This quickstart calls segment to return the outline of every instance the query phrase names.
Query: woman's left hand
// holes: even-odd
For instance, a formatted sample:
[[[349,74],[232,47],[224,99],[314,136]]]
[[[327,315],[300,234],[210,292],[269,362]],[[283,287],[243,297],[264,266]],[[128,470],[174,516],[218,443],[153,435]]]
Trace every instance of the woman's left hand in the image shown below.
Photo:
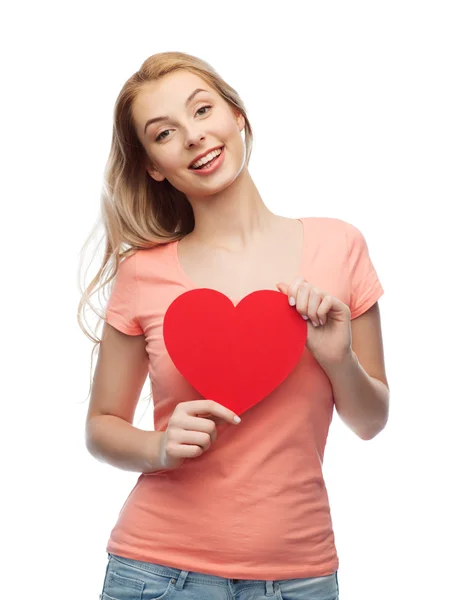
[[[351,313],[349,307],[337,298],[327,294],[306,281],[303,277],[297,277],[291,284],[277,283],[276,287],[282,292],[295,299],[294,307],[301,316],[307,317],[308,332],[306,346],[320,364],[325,366],[337,364],[352,354]],[[319,325],[314,327],[313,322]]]

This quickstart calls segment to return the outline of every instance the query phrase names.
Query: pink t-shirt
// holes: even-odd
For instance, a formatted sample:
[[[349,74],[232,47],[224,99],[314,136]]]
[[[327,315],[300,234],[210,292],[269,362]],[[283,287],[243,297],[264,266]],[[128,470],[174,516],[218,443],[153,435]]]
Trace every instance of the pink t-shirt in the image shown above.
[[[334,406],[334,399],[329,378],[306,347],[294,370],[273,392],[243,414],[240,425],[226,425],[208,451],[196,458],[188,458],[179,469],[140,475],[122,508],[107,545],[108,552],[130,558],[227,578],[273,580],[331,575],[339,566],[327,492],[322,471],[324,451]],[[106,321],[126,334],[145,336],[154,405],[154,430],[164,431],[178,402],[201,399],[199,394],[176,369],[165,348],[162,332],[165,312],[175,298],[195,286],[184,273],[178,260],[176,241],[140,251],[122,261],[106,309]],[[385,293],[370,258],[365,238],[355,226],[337,218],[310,217],[300,219],[304,228],[304,241],[299,271],[309,282],[346,303],[350,307],[352,320],[367,310]]]

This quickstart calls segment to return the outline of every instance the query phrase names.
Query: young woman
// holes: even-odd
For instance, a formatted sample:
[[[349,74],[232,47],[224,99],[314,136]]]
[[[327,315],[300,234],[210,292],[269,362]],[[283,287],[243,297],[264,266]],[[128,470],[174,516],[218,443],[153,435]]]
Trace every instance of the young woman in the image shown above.
[[[208,63],[176,51],[152,55],[124,85],[115,104],[113,137],[102,207],[107,244],[102,268],[85,292],[79,310],[87,301],[97,283],[115,280],[108,302],[99,353],[86,422],[86,446],[94,457],[119,468],[141,473],[122,508],[107,545],[108,561],[101,598],[120,600],[179,598],[202,600],[232,599],[333,600],[339,597],[338,563],[327,492],[322,474],[324,451],[334,405],[343,421],[364,441],[373,438],[387,423],[389,394],[384,365],[378,301],[383,292],[362,233],[351,224],[337,218],[286,218],[272,213],[265,205],[248,171],[253,135],[242,100]],[[170,304],[182,293],[205,287],[226,295],[235,306],[255,290],[279,290],[308,326],[306,346],[296,367],[274,391],[244,413],[240,424],[235,424],[233,411],[214,400],[203,398],[178,371],[169,356],[163,339],[163,320]],[[141,430],[133,425],[134,412],[148,374],[154,403],[154,431]],[[108,263],[113,263],[113,274],[106,274]]]

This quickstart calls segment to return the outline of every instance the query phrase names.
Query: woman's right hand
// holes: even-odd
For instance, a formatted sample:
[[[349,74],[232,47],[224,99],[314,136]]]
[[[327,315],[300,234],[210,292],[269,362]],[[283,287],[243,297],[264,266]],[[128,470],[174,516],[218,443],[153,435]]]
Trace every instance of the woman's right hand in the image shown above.
[[[181,466],[187,458],[193,458],[199,456],[208,450],[217,437],[216,423],[224,421],[233,424],[238,424],[234,421],[235,413],[229,409],[213,400],[199,400],[182,402],[177,405],[169,421],[168,426],[161,440],[160,451],[160,460],[162,464],[162,469],[173,470]]]

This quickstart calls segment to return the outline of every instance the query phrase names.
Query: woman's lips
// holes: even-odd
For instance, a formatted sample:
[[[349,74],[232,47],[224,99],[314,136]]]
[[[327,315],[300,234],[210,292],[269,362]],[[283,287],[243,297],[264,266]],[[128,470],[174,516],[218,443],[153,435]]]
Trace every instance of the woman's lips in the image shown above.
[[[200,175],[207,175],[215,171],[223,164],[224,160],[224,145],[221,149],[221,153],[214,159],[209,167],[200,169],[188,168],[194,173]]]

